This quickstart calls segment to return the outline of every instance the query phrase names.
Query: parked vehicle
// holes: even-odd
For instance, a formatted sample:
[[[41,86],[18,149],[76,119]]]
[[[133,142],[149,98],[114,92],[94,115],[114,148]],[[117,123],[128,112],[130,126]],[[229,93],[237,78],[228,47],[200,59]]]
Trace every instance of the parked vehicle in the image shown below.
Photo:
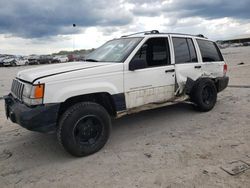
[[[75,57],[73,54],[70,54],[66,57],[68,57],[68,61],[71,62],[75,61],[76,58]]]
[[[3,66],[16,66],[27,65],[28,63],[29,62],[25,59],[21,57],[16,57],[12,56],[14,57],[5,58],[3,61]]]
[[[0,67],[4,66],[3,65],[3,63],[4,59],[8,58],[5,56],[1,56],[0,59]]]
[[[155,30],[150,32],[144,32],[125,36],[109,41],[88,55],[85,62],[77,62],[65,64],[50,65],[19,72],[13,82],[10,95],[5,96],[6,114],[12,121],[32,131],[47,132],[57,131],[58,140],[67,151],[75,156],[85,156],[96,152],[102,148],[108,140],[111,130],[111,118],[118,118],[127,114],[136,113],[140,111],[164,106],[175,103],[189,101],[200,111],[205,112],[212,110],[216,103],[218,93],[227,87],[229,79],[226,75],[227,66],[217,45],[213,42],[200,35],[196,36],[182,34],[160,33]]]
[[[53,57],[50,55],[41,55],[38,60],[38,64],[49,64],[53,62]]]
[[[64,56],[60,55],[62,56],[57,56],[53,57],[53,62],[56,63],[64,63],[69,61],[68,57],[66,55]]]
[[[28,57],[28,64],[31,65],[35,65],[39,64],[39,61],[40,57],[36,55],[31,55],[29,56]]]

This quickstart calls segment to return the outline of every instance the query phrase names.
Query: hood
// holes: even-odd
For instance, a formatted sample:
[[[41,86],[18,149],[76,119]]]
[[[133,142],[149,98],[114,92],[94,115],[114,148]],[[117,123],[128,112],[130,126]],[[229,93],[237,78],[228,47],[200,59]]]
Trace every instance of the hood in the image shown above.
[[[7,58],[9,59],[4,59],[3,62],[7,63],[11,62],[15,60],[14,58]]]
[[[41,66],[37,68],[33,68],[25,70],[18,72],[17,77],[18,78],[25,81],[32,82],[37,79],[51,76],[66,73],[81,70],[87,69],[91,69],[97,67],[106,66],[111,64],[113,63],[95,62],[71,62],[67,63],[63,63],[51,65],[47,65]]]

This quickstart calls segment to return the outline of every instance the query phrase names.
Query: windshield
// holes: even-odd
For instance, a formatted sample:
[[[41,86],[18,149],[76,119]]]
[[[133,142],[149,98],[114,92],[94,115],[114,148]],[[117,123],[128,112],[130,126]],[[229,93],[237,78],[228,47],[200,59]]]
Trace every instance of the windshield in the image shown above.
[[[105,44],[98,48],[88,55],[87,56],[85,60],[87,61],[98,62],[123,62],[142,39],[143,38],[122,38],[120,39],[116,39],[106,42]]]

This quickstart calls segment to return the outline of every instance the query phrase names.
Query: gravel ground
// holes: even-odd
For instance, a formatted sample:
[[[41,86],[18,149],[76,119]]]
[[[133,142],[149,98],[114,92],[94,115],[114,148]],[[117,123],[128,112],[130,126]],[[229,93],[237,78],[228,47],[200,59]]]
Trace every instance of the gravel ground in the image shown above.
[[[108,187],[149,187],[172,187],[244,187],[248,188],[250,184],[250,169],[233,177],[220,168],[228,163],[239,159],[250,164],[250,89],[242,86],[250,86],[250,47],[245,47],[223,49],[223,54],[229,66],[230,86],[226,90],[219,94],[217,104],[212,111],[205,113],[195,112],[190,104],[180,104],[143,112],[121,118],[113,122],[113,130],[110,140],[100,152],[85,158],[75,158],[66,153],[58,144],[55,135],[47,135],[28,131],[6,119],[4,115],[3,100],[0,100],[0,187]],[[28,67],[11,68],[0,68],[0,97],[8,93],[11,82],[17,71]],[[238,65],[241,61],[244,65]]]

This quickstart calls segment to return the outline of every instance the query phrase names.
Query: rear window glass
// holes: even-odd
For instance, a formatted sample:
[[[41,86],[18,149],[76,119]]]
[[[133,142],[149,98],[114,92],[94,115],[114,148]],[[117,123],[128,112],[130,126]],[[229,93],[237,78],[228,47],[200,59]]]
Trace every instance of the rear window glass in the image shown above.
[[[215,44],[214,42],[203,40],[197,39],[197,42],[199,46],[201,53],[203,62],[210,62],[219,61],[223,61],[223,58],[218,48]]]
[[[175,56],[175,63],[177,64],[184,63],[197,62],[197,57],[193,42],[192,41],[191,39],[187,38],[185,38],[173,37],[173,41]]]

